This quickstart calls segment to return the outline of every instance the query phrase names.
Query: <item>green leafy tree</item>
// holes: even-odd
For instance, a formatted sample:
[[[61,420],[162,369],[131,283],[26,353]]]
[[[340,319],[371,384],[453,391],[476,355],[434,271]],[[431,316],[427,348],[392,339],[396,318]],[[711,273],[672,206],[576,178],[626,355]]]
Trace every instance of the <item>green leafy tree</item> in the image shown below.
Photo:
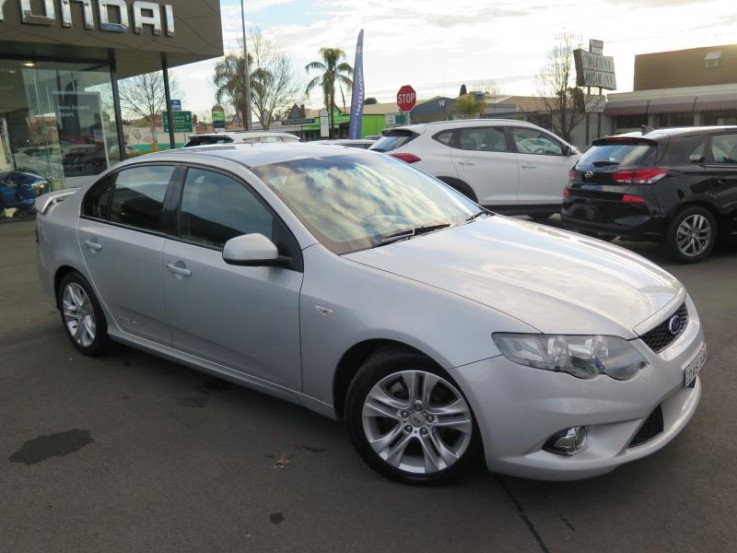
[[[340,90],[342,99],[345,105],[345,95],[343,87],[352,88],[353,69],[345,60],[345,52],[339,48],[321,48],[319,51],[320,59],[309,63],[304,67],[307,73],[316,71],[321,73],[309,81],[305,89],[306,96],[315,88],[319,86],[323,94],[324,106],[328,113],[329,121],[329,135],[333,136],[334,117],[336,86]]]
[[[451,109],[455,116],[461,119],[469,119],[478,117],[484,113],[485,105],[483,98],[477,98],[475,94],[463,94],[456,100]]]
[[[235,109],[238,117],[242,125],[246,125],[247,120],[247,111],[246,86],[245,76],[246,70],[245,58],[241,55],[232,52],[227,54],[219,61],[215,65],[213,81],[216,87],[216,99],[218,103],[232,105]],[[249,66],[252,62],[252,57],[249,53]]]

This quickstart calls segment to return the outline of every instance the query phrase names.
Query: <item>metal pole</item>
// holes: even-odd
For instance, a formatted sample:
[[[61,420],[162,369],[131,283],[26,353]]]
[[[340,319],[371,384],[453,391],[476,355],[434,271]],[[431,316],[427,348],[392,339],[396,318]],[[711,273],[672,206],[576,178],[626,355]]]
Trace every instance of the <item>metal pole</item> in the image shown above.
[[[244,61],[245,83],[245,103],[246,111],[245,115],[246,119],[244,123],[247,130],[252,130],[251,99],[251,96],[248,59],[247,49],[246,34],[245,19],[244,0],[241,0],[242,32]]]
[[[113,98],[113,103],[116,122],[116,132],[118,141],[120,160],[122,161],[126,159],[127,155],[123,125],[122,112],[120,103],[120,99],[118,83],[118,77],[116,57],[113,49],[108,49],[108,56],[110,70]]]
[[[174,132],[174,127],[173,112],[171,108],[171,103],[170,88],[168,74],[168,64],[166,54],[162,52],[161,56],[162,62],[162,69],[164,81],[164,86],[166,105],[166,111],[169,124],[169,129],[170,149],[175,149],[176,143]]]

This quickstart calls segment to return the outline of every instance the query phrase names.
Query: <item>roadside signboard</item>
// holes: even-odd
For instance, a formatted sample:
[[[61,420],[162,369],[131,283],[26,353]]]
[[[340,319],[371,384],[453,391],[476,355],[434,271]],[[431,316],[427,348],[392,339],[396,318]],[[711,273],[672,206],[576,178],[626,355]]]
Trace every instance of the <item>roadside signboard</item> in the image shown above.
[[[172,113],[173,117],[173,132],[193,132],[192,117],[192,111],[176,111]],[[164,131],[169,133],[169,121],[167,112],[162,112],[163,117]]]
[[[320,135],[323,139],[329,137],[329,131],[330,133],[329,124],[329,117],[327,109],[321,109],[319,113],[320,123]]]
[[[581,49],[578,49],[573,51],[576,69],[578,86],[596,87],[611,90],[616,90],[616,81],[614,63],[613,57],[594,54]]]
[[[225,110],[221,105],[217,104],[212,108],[211,114],[213,126],[213,130],[216,132],[224,131],[225,127]]]
[[[180,99],[171,99],[171,110],[174,111],[181,111],[182,106],[181,101]]]
[[[403,85],[397,93],[397,103],[400,109],[404,112],[408,112],[412,110],[416,103],[416,93],[412,86],[408,85]]]

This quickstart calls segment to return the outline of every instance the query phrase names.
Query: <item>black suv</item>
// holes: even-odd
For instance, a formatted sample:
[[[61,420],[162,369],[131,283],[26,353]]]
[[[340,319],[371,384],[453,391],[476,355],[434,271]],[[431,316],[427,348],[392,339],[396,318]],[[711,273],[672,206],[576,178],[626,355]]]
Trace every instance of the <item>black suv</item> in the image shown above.
[[[719,235],[727,235],[737,227],[737,126],[718,126],[663,129],[657,130],[645,127],[642,131],[597,139],[569,173],[569,186],[565,189],[561,218],[563,224],[576,230],[606,238],[617,236],[661,242],[666,254],[677,262],[688,263],[700,261],[710,254]]]

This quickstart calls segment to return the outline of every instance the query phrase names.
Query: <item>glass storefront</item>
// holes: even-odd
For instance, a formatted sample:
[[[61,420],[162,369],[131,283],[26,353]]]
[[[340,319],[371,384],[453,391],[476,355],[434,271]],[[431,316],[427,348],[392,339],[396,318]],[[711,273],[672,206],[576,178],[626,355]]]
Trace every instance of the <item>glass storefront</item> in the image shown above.
[[[0,58],[0,193],[0,217],[14,215],[25,206],[19,190],[19,183],[33,181],[35,193],[85,184],[120,158],[120,145],[118,141],[110,66],[99,62],[73,63]]]

